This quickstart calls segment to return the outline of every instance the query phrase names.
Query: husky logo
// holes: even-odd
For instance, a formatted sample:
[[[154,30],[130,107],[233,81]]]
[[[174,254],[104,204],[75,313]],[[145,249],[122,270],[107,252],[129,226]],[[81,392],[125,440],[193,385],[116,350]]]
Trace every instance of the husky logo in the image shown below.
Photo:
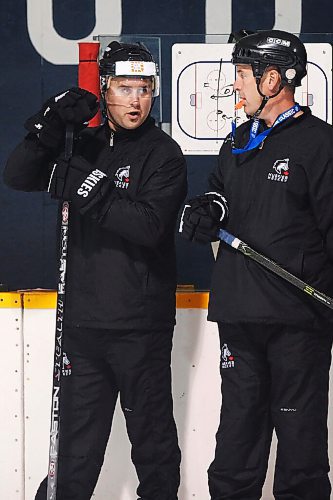
[[[63,352],[62,367],[62,374],[63,376],[67,376],[71,375],[71,369],[72,367],[69,359],[67,356],[66,352]]]
[[[222,348],[221,349],[221,363],[222,369],[231,368],[235,366],[234,363],[234,357],[230,351],[227,344],[223,344]]]
[[[276,173],[269,172],[268,175],[268,180],[282,182],[286,182],[288,181],[289,171],[289,158],[285,158],[285,159],[275,161],[273,165],[273,169]]]
[[[121,167],[116,171],[115,176],[118,179],[114,181],[116,186],[122,189],[128,189],[129,184],[130,180],[130,165],[128,165],[124,167]]]
[[[289,174],[289,165],[288,167],[289,161],[289,157],[288,159],[278,160],[274,163],[273,168],[278,174],[290,175]]]

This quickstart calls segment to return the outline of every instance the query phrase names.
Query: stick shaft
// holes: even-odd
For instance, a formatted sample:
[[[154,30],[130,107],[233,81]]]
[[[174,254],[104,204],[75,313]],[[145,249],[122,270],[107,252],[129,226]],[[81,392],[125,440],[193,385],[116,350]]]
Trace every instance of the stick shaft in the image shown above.
[[[68,237],[69,219],[69,203],[63,200],[61,214],[60,240],[59,261],[59,268],[57,298],[56,320],[55,343],[54,355],[53,378],[51,415],[49,457],[47,488],[47,500],[56,500],[57,490],[60,425],[60,403],[61,381],[63,362],[63,329],[65,309],[66,276],[67,266]],[[65,152],[65,158],[68,159],[72,156],[74,130],[72,125],[67,125],[66,129]]]
[[[221,229],[218,234],[218,237],[227,244],[231,246],[253,260],[257,262],[261,265],[287,281],[323,304],[332,309],[333,309],[333,300],[332,298],[317,290],[281,267],[275,262],[254,250],[245,243],[225,230]]]

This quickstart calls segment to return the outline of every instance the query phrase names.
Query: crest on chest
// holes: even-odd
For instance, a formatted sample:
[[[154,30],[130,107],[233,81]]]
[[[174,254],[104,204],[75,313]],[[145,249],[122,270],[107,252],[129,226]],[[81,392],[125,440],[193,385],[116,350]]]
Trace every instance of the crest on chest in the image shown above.
[[[272,172],[268,172],[268,180],[282,182],[287,182],[289,178],[289,158],[283,158],[285,159],[277,160],[275,161],[272,167]]]
[[[128,188],[130,184],[130,165],[126,165],[117,169],[115,173],[115,178],[114,180],[115,186],[121,189],[128,189]]]

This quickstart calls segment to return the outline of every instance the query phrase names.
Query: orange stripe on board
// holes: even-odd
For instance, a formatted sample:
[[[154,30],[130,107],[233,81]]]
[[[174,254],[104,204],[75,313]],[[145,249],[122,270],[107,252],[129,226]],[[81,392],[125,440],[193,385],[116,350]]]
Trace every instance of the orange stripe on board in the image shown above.
[[[23,291],[23,307],[26,309],[55,309],[56,307],[57,294],[56,291],[36,291],[33,290],[29,291]]]
[[[24,290],[17,292],[6,292],[0,293],[0,308],[21,308],[21,296],[24,309],[55,309],[56,305],[57,295],[56,291],[30,290],[25,291]],[[186,292],[178,291],[176,294],[176,307],[179,309],[187,309],[191,308],[198,309],[208,309],[209,292],[194,292],[196,291]]]
[[[176,307],[179,309],[195,308],[200,309],[207,309],[208,307],[209,296],[209,292],[176,292]]]
[[[11,308],[9,309],[16,308],[21,308],[21,294],[18,292],[1,292],[0,295],[0,308]]]

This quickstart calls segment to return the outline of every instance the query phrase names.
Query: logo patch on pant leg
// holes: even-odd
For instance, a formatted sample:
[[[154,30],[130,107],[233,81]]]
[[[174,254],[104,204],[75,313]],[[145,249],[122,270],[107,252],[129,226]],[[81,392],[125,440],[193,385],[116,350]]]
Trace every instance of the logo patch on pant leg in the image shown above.
[[[235,365],[234,357],[229,349],[227,343],[223,344],[221,351],[221,365],[222,369],[233,368]]]
[[[72,367],[71,363],[68,357],[67,356],[66,352],[63,352],[62,367],[62,376],[69,376],[71,375]]]

